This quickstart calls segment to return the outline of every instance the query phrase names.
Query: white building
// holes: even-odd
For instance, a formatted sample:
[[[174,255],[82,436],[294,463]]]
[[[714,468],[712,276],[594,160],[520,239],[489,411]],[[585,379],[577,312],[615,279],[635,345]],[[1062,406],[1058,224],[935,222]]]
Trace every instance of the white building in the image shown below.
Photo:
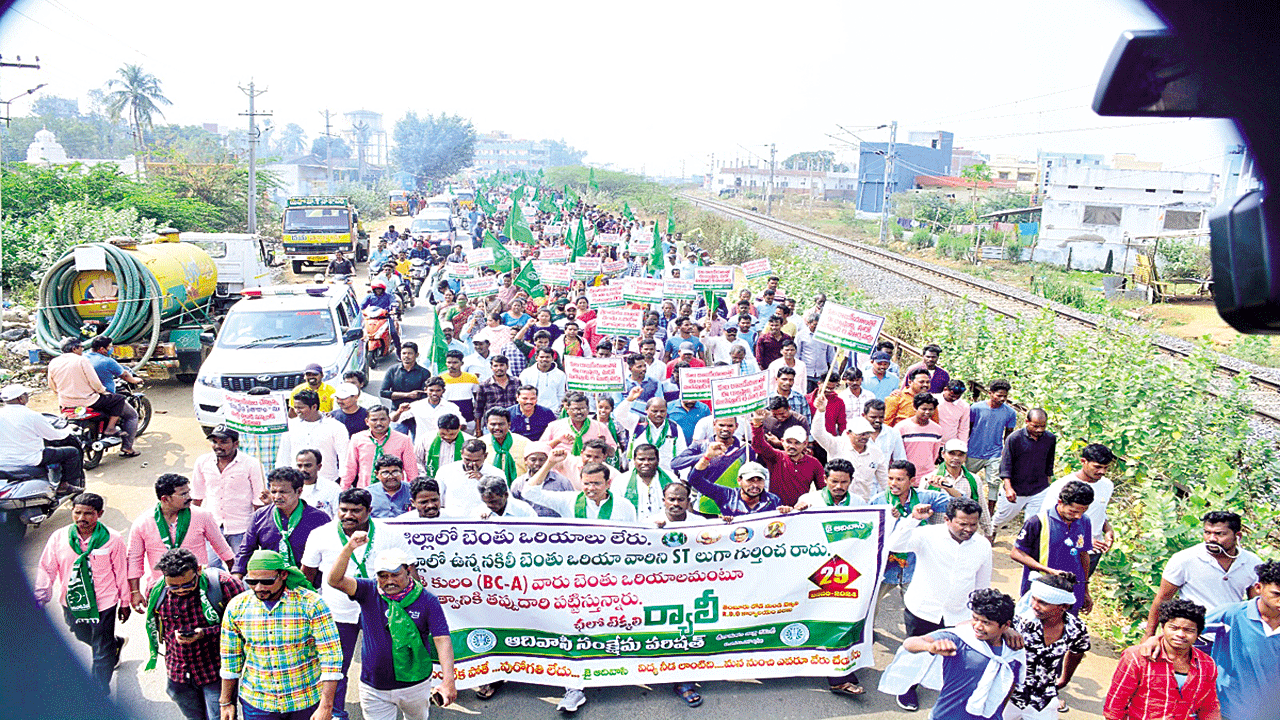
[[[1132,238],[1159,235],[1194,235],[1207,230],[1209,210],[1214,206],[1215,176],[1210,173],[1149,170],[1126,170],[1083,165],[1061,167],[1049,177],[1038,240],[1033,255],[1034,260],[1085,270],[1102,270],[1111,255],[1113,271],[1124,272],[1132,269],[1137,248]]]
[[[26,152],[26,164],[39,166],[66,165],[79,162],[85,169],[99,164],[108,163],[116,164],[123,175],[132,176],[137,172],[137,162],[134,155],[130,155],[123,159],[87,159],[69,158],[64,148],[58,141],[54,133],[43,128],[36,133]]]
[[[473,166],[479,173],[489,173],[497,171],[522,170],[529,171],[544,170],[550,168],[550,145],[546,140],[535,141],[513,138],[505,132],[493,132],[477,136],[474,149]]]
[[[843,173],[787,169],[779,167],[774,170],[775,197],[788,194],[802,194],[824,199],[851,197],[856,193],[858,177],[856,173]],[[710,178],[711,186],[706,189],[718,194],[725,190],[732,189],[746,193],[764,194],[770,182],[770,172],[768,167],[722,167]]]

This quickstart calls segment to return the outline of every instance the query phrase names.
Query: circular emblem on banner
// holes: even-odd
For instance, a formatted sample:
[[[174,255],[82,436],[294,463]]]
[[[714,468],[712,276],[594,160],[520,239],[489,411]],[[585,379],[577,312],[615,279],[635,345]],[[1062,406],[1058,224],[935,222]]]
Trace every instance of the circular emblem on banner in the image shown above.
[[[467,646],[472,652],[479,653],[485,653],[491,651],[496,646],[497,640],[495,634],[486,629],[475,629],[468,634],[466,641]],[[807,630],[805,634],[807,638]]]
[[[781,631],[779,636],[781,641],[788,646],[795,647],[802,645],[809,640],[809,631],[805,625],[797,622],[785,626]]]

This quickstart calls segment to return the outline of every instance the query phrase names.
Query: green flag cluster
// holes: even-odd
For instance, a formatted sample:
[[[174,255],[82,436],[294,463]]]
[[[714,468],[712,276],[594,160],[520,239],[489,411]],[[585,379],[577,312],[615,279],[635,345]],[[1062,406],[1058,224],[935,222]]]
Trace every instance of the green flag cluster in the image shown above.
[[[623,217],[627,220],[633,222],[635,221],[635,217],[627,202],[625,200],[622,212]]]
[[[673,198],[670,202],[669,209],[667,216],[667,234],[672,237],[675,233],[674,204]]]

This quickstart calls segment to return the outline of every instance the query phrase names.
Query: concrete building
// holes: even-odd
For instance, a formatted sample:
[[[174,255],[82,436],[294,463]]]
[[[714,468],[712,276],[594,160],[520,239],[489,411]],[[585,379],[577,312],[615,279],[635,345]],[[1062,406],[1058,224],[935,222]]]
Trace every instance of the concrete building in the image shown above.
[[[975,150],[966,149],[957,147],[953,149],[951,168],[949,174],[951,176],[960,177],[966,168],[976,165],[983,164],[989,164],[990,158],[988,155]]]
[[[1211,173],[1116,169],[1083,165],[1057,167],[1048,182],[1039,237],[1033,256],[1033,260],[1088,270],[1102,270],[1107,264],[1108,254],[1112,257],[1112,268],[1119,273],[1133,268],[1133,256],[1142,246],[1133,238],[1165,234],[1195,236],[1208,228],[1208,213],[1214,205],[1215,176]]]
[[[848,199],[856,192],[857,178],[856,173],[843,173],[786,169],[777,166],[774,173],[775,196],[802,194],[821,199]],[[764,196],[768,188],[770,173],[768,165],[761,167],[721,167],[712,178],[712,184],[708,189],[717,194],[727,189],[733,189],[745,193],[753,193]]]
[[[513,138],[506,133],[500,131],[479,135],[476,139],[473,163],[473,167],[482,174],[497,171],[520,170],[533,171],[550,168],[550,145],[545,141],[533,141]]]
[[[1036,188],[1039,181],[1040,169],[1038,161],[1021,159],[1013,155],[1002,154],[994,155],[989,163],[993,180],[1010,181],[1015,182],[1018,192],[1033,192]]]
[[[892,177],[888,178],[890,194],[912,189],[917,175],[949,176],[952,164],[953,134],[945,131],[908,133],[908,143],[896,143],[894,147],[895,158]],[[857,210],[868,212],[880,212],[884,201],[886,185],[885,156],[888,151],[888,143],[862,143],[859,148],[859,182],[856,199]]]
[[[121,173],[127,176],[134,176],[138,170],[137,159],[132,154],[122,159],[96,159],[70,158],[54,133],[43,128],[36,133],[26,152],[26,164],[41,166],[66,165],[78,163],[87,169],[96,165],[108,163],[117,165]]]
[[[1128,153],[1117,153],[1112,155],[1110,165],[1113,169],[1126,170],[1161,170],[1164,163],[1157,161],[1144,161],[1137,159],[1136,155]]]
[[[263,166],[263,169],[274,174],[279,178],[281,186],[272,190],[270,196],[273,201],[284,204],[288,197],[298,196],[334,194],[342,183],[358,183],[360,174],[357,159],[333,159],[334,185],[331,189],[328,179],[328,168],[325,157],[308,154]],[[372,168],[366,164],[364,172],[366,182],[377,179],[381,174],[382,168]]]
[[[1103,167],[1104,157],[1100,154],[1067,153],[1048,151],[1038,153],[1037,160],[1039,175],[1037,188],[1033,195],[1032,204],[1039,204],[1045,193],[1047,186],[1055,172],[1068,167]]]

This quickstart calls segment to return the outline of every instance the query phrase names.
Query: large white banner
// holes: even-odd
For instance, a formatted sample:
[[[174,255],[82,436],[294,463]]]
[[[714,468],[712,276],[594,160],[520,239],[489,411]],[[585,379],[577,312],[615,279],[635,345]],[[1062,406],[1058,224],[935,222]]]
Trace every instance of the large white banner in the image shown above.
[[[836,675],[871,665],[875,599],[887,555],[884,507],[751,515],[728,524],[718,520],[662,529],[551,519],[515,522],[453,521],[386,521],[404,533],[429,590],[439,598],[451,628],[459,688],[506,680],[557,686],[597,686],[751,678]]]

